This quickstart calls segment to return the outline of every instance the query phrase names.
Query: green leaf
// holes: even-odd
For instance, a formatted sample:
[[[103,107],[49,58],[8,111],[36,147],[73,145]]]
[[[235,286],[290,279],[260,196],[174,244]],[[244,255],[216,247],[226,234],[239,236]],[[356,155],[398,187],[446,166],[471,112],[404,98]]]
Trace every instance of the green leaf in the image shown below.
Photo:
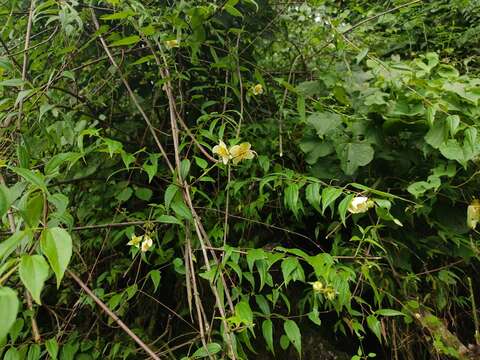
[[[56,360],[58,355],[58,352],[59,348],[57,340],[54,338],[48,339],[50,340],[45,341],[45,346],[49,355],[52,359],[52,360]]]
[[[239,319],[241,322],[248,326],[254,325],[253,324],[253,313],[248,302],[246,301],[242,301],[235,305],[235,314]]]
[[[360,143],[351,142],[345,143],[338,144],[336,148],[337,154],[341,162],[341,167],[346,175],[351,175],[355,173],[358,167],[367,165],[373,160],[374,156],[374,149],[370,144],[366,143]]]
[[[286,350],[290,344],[290,342],[287,336],[286,335],[282,335],[280,338],[280,345],[283,350]]]
[[[305,194],[307,200],[311,206],[315,209],[320,212],[320,203],[321,199],[320,190],[320,184],[318,183],[311,183],[306,187]]]
[[[322,214],[324,213],[327,207],[334,203],[337,198],[342,194],[342,189],[333,187],[327,187],[323,189],[321,197],[322,201]]]
[[[16,99],[15,104],[14,106],[16,107],[21,103],[19,102],[23,102],[24,99],[34,92],[34,90],[32,89],[27,89],[29,90],[25,90],[19,91]]]
[[[127,18],[135,15],[135,12],[131,10],[127,10],[125,11],[117,12],[112,14],[104,15],[100,16],[100,19],[105,20],[118,20]]]
[[[41,350],[41,348],[39,344],[31,344],[29,348],[27,356],[27,360],[40,360]]]
[[[153,192],[151,189],[142,187],[137,187],[135,190],[135,196],[140,199],[145,201],[149,201],[151,198],[153,194]]]
[[[17,315],[19,307],[19,301],[17,295],[15,291],[7,287],[0,287],[0,317],[1,321],[0,328],[0,342],[5,339],[8,333],[15,322]]]
[[[198,166],[202,169],[206,169],[208,165],[208,162],[202,158],[194,156],[196,157],[194,157],[196,165]]]
[[[327,112],[318,112],[311,115],[307,118],[307,123],[314,127],[318,136],[322,137],[330,131],[339,127],[342,123],[341,116],[335,113]]]
[[[393,316],[405,316],[405,314],[399,311],[392,309],[380,309],[375,312],[378,315],[390,317]]]
[[[164,200],[165,206],[167,209],[169,208],[172,201],[179,190],[179,188],[178,186],[174,184],[170,184],[167,188],[164,195]]]
[[[149,183],[151,182],[153,178],[156,174],[158,170],[158,159],[157,157],[152,155],[149,158],[142,166],[143,169],[147,172],[149,179]]]
[[[439,149],[442,155],[446,158],[450,160],[455,160],[461,163],[463,163],[467,160],[464,155],[463,149],[459,143],[455,140],[451,139],[446,142],[441,145],[440,145]]]
[[[295,183],[292,183],[287,186],[285,190],[284,199],[285,206],[289,209],[296,215],[298,215],[299,207],[299,185]]]
[[[443,142],[445,141],[446,137],[446,133],[444,123],[444,121],[436,121],[427,133],[424,138],[427,143],[431,146],[436,149],[438,149]]]
[[[315,324],[319,326],[321,325],[321,321],[319,317],[319,312],[317,308],[316,307],[309,313],[308,314],[308,318]]]
[[[367,318],[367,324],[370,329],[376,336],[380,342],[382,341],[381,338],[381,328],[380,321],[373,315],[369,315]]]
[[[198,349],[194,352],[190,358],[191,359],[196,359],[208,357],[217,353],[221,351],[222,347],[217,343],[210,343],[203,347]]]
[[[9,188],[3,184],[0,184],[0,217],[4,217],[3,216],[8,210],[12,204],[20,195],[23,190],[23,187],[19,187],[22,185],[20,184],[15,185],[11,188]]]
[[[19,351],[14,347],[10,347],[3,357],[3,360],[22,360],[22,357]]]
[[[39,304],[41,304],[40,295],[43,288],[45,282],[48,277],[48,271],[49,267],[43,256],[39,255],[23,255],[20,262],[19,271],[20,278],[23,283],[27,289],[31,294],[33,299]]]
[[[189,172],[191,164],[189,159],[184,159],[181,161],[180,168],[180,174],[181,178],[185,180]]]
[[[20,212],[25,221],[30,228],[34,228],[38,227],[41,217],[43,213],[44,201],[44,197],[42,193],[37,191],[37,192],[33,193],[31,197],[29,197],[27,203],[25,207],[20,209]]]
[[[298,326],[295,321],[289,319],[284,322],[284,330],[289,340],[294,346],[299,354],[300,358],[302,353],[301,336],[300,330]]]
[[[46,228],[42,233],[40,241],[42,251],[44,252],[56,276],[57,282],[57,287],[58,289],[72,255],[72,241],[71,237],[67,231],[58,227]]]
[[[346,218],[346,214],[349,206],[352,200],[355,195],[354,194],[350,194],[346,196],[345,196],[343,200],[339,203],[338,207],[338,211],[342,222],[345,227],[346,225],[346,221],[345,223]]]
[[[242,13],[238,10],[232,6],[230,5],[225,5],[223,9],[231,15],[237,17],[243,17]]]
[[[263,295],[255,295],[255,299],[258,306],[262,312],[262,313],[266,315],[270,315],[270,308],[268,303],[266,299]]]
[[[19,87],[25,84],[25,83],[22,79],[18,79],[18,78],[16,79],[8,79],[1,81],[0,82],[0,86],[9,87]]]
[[[13,168],[12,170],[33,185],[37,187],[47,194],[47,189],[44,176],[40,173],[38,172],[34,172],[28,169],[22,168]]]
[[[193,217],[190,211],[190,210],[181,199],[178,201],[174,201],[171,205],[171,207],[176,214],[182,218],[188,220],[192,221]]]
[[[110,44],[111,47],[120,46],[125,46],[135,44],[141,40],[140,36],[136,35],[132,35],[134,36],[129,36],[115,41]]]
[[[30,235],[30,233],[25,231],[18,231],[12,235],[7,239],[0,242],[0,262],[5,258],[7,257],[13,252],[20,242]]]
[[[162,215],[155,219],[162,223],[167,223],[180,225],[183,226],[183,223],[179,220],[173,216],[169,215]]]
[[[151,270],[149,273],[149,275],[153,283],[154,287],[154,292],[156,292],[158,287],[160,283],[161,278],[161,274],[159,270]]]
[[[271,320],[267,319],[262,322],[262,332],[263,336],[265,339],[268,350],[274,354],[275,354],[274,350],[273,341],[273,324]]]
[[[289,285],[288,284],[292,278],[291,276],[293,272],[295,272],[300,265],[298,259],[294,257],[289,257],[285,259],[284,259],[281,264],[282,274],[284,279],[285,285]]]

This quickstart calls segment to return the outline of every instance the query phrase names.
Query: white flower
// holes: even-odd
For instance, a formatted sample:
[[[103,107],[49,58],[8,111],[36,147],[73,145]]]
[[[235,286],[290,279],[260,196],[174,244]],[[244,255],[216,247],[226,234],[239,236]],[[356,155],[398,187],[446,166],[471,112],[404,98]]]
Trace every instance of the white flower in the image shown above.
[[[354,214],[363,213],[367,212],[370,208],[374,206],[374,203],[367,197],[362,196],[358,196],[353,198],[349,205],[348,210],[349,212]]]
[[[467,210],[467,226],[472,229],[476,228],[477,224],[480,220],[480,201],[476,199],[474,199],[468,207]]]
[[[141,251],[144,252],[148,251],[152,246],[153,245],[153,241],[148,235],[144,235],[144,240],[141,245]]]

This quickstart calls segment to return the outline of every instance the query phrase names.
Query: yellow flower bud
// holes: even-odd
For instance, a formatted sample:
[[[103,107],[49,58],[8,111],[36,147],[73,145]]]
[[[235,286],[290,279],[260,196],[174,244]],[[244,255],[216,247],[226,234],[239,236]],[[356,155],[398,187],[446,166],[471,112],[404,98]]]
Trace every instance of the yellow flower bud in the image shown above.
[[[323,290],[323,286],[322,282],[318,281],[315,281],[312,285],[313,290],[316,292],[321,292]]]
[[[166,47],[170,49],[179,47],[179,42],[175,39],[171,40],[169,40],[165,41],[165,43]]]
[[[252,87],[252,92],[254,96],[263,94],[264,90],[262,85],[260,84],[256,84],[256,85]]]

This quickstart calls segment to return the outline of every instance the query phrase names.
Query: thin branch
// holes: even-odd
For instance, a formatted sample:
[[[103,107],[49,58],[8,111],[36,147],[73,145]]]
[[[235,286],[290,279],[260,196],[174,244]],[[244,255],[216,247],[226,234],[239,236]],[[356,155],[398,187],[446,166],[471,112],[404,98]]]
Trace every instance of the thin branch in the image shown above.
[[[170,161],[164,148],[160,142],[156,133],[155,129],[149,119],[147,115],[141,106],[136,97],[134,93],[122,72],[112,55],[103,37],[100,34],[99,37],[100,41],[111,63],[117,71],[132,100],[140,113],[144,119],[161,153],[164,158],[167,165],[171,172],[174,174],[175,170]],[[96,17],[95,12],[92,8],[91,13],[94,24],[97,31],[99,30],[100,26]]]
[[[160,360],[160,358],[122,321],[118,317],[115,313],[111,311],[107,305],[100,300],[80,278],[74,273],[68,269],[66,271],[69,276],[85,291],[100,308],[122,328],[128,336],[130,336],[145,352],[149,354],[151,358],[156,360]]]
[[[31,0],[28,20],[25,41],[23,57],[22,76],[22,84],[20,89],[24,91],[24,83],[27,78],[28,56],[28,51],[30,42],[31,28],[32,28],[33,16],[35,5],[35,0]],[[20,100],[16,126],[18,131],[20,127],[23,108],[23,97]]]

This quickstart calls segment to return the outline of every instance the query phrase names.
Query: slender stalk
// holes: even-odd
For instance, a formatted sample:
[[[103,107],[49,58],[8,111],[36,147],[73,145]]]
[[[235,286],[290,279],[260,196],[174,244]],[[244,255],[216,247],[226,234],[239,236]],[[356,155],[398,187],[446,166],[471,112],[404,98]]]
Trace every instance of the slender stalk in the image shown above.
[[[68,269],[66,271],[69,276],[77,283],[98,306],[122,328],[128,336],[130,336],[146,353],[150,355],[151,359],[160,360],[153,350],[152,350],[117,316],[114,312],[110,310],[106,304],[101,301],[81,279],[74,273]]]
[[[475,332],[474,337],[477,345],[480,345],[480,337],[479,324],[476,306],[473,288],[472,281],[470,277],[467,278],[468,281],[471,300],[472,312],[474,324]]]
[[[30,41],[31,31],[33,20],[33,14],[35,6],[35,0],[31,0],[28,19],[27,26],[23,56],[22,75],[22,80],[23,82],[21,86],[21,90],[24,90],[24,83],[27,79],[28,59],[28,50],[30,45]],[[20,99],[19,107],[16,128],[17,126],[17,130],[20,128],[23,109],[23,99]]]

